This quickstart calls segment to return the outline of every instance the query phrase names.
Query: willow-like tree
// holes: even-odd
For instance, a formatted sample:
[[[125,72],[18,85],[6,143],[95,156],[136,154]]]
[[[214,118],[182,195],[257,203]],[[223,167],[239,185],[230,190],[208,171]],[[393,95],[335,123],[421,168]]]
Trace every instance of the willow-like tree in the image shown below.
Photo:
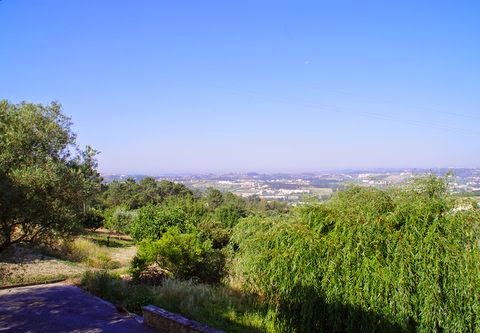
[[[83,151],[78,147],[75,140],[76,136],[71,130],[71,120],[62,113],[60,104],[54,102],[47,106],[29,103],[12,104],[5,100],[1,100],[0,106],[0,252],[16,243],[42,241],[54,236],[66,235],[76,230],[86,213],[93,196],[99,191],[101,179],[96,169],[95,150],[87,146]]]
[[[258,293],[270,306],[275,317],[278,332],[480,332],[480,210],[475,202],[460,202],[449,193],[446,179],[430,176],[398,188],[386,190],[355,187],[336,193],[329,202],[306,205],[294,209],[292,214],[269,217],[253,216],[243,219],[235,226],[231,242],[235,254],[232,269],[246,288]]]

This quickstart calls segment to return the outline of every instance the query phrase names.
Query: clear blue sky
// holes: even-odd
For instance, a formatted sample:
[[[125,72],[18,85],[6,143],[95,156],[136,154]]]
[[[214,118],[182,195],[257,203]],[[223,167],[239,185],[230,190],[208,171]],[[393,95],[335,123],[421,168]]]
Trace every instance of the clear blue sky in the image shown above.
[[[337,168],[400,167],[480,167],[480,1],[185,1],[1,0],[0,5],[0,97],[15,103],[24,100],[42,103],[57,100],[63,104],[65,113],[72,117],[79,144],[90,144],[100,151],[100,170],[104,172],[133,173],[259,171],[312,171]]]

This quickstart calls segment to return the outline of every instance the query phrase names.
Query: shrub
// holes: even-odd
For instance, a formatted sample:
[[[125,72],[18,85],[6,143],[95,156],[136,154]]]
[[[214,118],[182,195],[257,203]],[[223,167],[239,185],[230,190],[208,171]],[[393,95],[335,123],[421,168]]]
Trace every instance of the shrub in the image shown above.
[[[224,228],[222,224],[215,220],[209,219],[201,221],[198,225],[198,234],[201,240],[211,240],[213,249],[220,249],[224,247],[228,244],[230,237],[231,233],[231,229]]]
[[[233,228],[237,223],[239,219],[246,216],[246,214],[244,210],[232,204],[228,204],[226,205],[222,205],[218,207],[215,211],[215,216],[217,220],[221,222],[224,228]]]
[[[106,299],[112,300],[114,294],[117,294],[114,292],[112,292],[112,284],[114,281],[109,274],[105,271],[88,271],[84,273],[82,278],[81,283],[85,288],[93,294]]]
[[[145,240],[140,243],[137,258],[134,263],[138,264],[136,269],[147,264],[156,263],[162,268],[167,270],[175,277],[181,279],[188,279],[195,278],[205,282],[217,282],[223,274],[224,259],[221,252],[212,248],[212,244],[210,240],[200,241],[196,233],[181,233],[177,227],[170,227],[159,240]]]
[[[388,191],[355,188],[336,194],[329,203],[297,209],[291,216],[265,219],[253,217],[241,220],[234,230],[231,242],[237,250],[235,260],[237,272],[247,288],[264,295],[276,313],[277,331],[321,332],[340,331],[480,331],[480,266],[479,232],[480,214],[478,208],[456,212],[444,182],[433,176],[416,182],[407,188]]]
[[[146,256],[139,256],[138,254],[132,259],[129,271],[132,277],[135,282],[140,282],[140,277],[142,272],[146,271],[150,265],[150,264],[145,257]]]
[[[169,197],[159,206],[147,205],[138,210],[138,214],[133,223],[131,228],[132,236],[136,241],[140,241],[144,239],[159,239],[168,227],[175,226],[184,232],[190,230],[200,222],[205,214],[205,210],[203,206],[190,197]]]

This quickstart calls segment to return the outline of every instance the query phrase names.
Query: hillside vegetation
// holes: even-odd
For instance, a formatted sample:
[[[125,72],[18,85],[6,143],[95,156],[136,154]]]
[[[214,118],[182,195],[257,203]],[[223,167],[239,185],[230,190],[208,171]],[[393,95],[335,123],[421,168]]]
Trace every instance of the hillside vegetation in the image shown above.
[[[328,331],[451,331],[462,332],[479,330],[480,293],[479,210],[472,204],[472,209],[454,212],[455,202],[447,192],[444,181],[434,176],[418,181],[406,188],[388,191],[365,188],[352,188],[338,194],[325,204],[302,207],[285,218],[248,218],[241,221],[234,230],[233,241],[236,248],[234,268],[246,288],[264,296],[275,310],[279,327],[286,332],[295,329],[302,332]]]
[[[0,250],[4,255],[13,245],[50,247],[66,239],[68,259],[93,268],[81,279],[84,288],[131,311],[140,312],[143,305],[155,304],[218,328],[231,332],[353,332],[359,331],[398,332],[461,332],[480,331],[480,241],[479,237],[480,211],[475,200],[449,195],[447,178],[428,176],[389,190],[353,187],[337,192],[325,203],[311,202],[298,208],[254,198],[246,199],[210,188],[204,193],[194,192],[182,185],[147,177],[137,182],[132,179],[103,184],[96,170],[95,151],[88,147],[83,151],[76,146],[68,118],[62,115],[59,104],[44,106],[26,103],[14,105],[4,101],[0,105]],[[92,232],[100,227],[108,228],[105,233]],[[125,246],[125,253],[112,250]]]

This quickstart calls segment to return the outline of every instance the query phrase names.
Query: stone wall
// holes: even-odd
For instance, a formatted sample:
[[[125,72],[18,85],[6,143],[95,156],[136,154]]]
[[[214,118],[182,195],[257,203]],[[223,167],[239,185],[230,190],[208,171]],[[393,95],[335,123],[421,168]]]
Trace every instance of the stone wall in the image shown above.
[[[165,310],[152,305],[143,307],[143,316],[145,325],[152,328],[158,332],[163,333],[225,333],[222,331],[213,329],[199,323],[176,314],[171,313]]]

